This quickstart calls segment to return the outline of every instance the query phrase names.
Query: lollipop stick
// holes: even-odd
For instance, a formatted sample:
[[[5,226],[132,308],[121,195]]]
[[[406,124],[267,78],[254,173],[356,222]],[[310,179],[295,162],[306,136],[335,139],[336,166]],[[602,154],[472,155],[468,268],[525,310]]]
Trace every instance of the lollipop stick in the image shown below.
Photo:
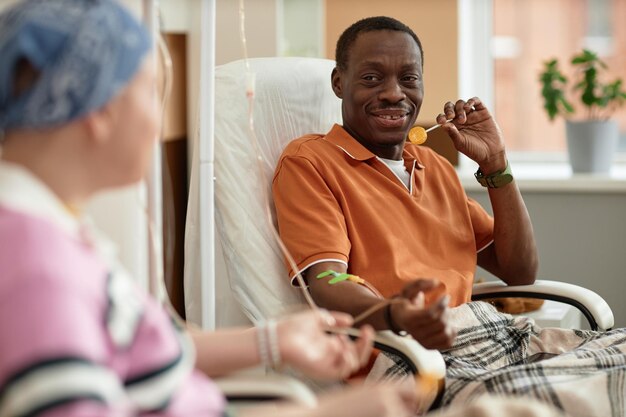
[[[440,124],[437,124],[425,130],[426,134],[427,133],[441,126]],[[449,122],[453,120],[452,118],[447,120],[445,121],[448,122]]]

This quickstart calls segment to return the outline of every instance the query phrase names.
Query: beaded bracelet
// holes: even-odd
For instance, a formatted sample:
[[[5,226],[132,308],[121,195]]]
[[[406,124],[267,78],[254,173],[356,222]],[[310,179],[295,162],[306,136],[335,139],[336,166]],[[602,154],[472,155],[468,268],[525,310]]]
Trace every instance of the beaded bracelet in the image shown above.
[[[272,369],[276,369],[281,365],[282,361],[279,348],[277,328],[277,324],[275,320],[269,320],[265,323],[261,323],[257,328],[258,349],[261,362],[264,367],[268,367]]]
[[[266,328],[266,323],[262,323],[257,326],[257,345],[260,359],[261,363],[264,367],[270,367],[270,361],[268,353],[268,346]]]
[[[268,343],[271,361],[273,369],[277,369],[281,364],[281,357],[279,348],[277,328],[277,324],[275,320],[269,320],[267,325],[268,339]]]

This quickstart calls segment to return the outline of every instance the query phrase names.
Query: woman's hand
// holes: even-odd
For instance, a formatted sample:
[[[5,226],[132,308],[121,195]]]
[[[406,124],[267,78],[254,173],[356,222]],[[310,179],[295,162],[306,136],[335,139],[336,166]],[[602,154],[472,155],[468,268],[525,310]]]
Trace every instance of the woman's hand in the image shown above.
[[[415,392],[419,389],[411,378],[400,382],[389,382],[378,385],[362,385],[332,392],[320,396],[318,404],[314,408],[310,408],[287,403],[256,407],[242,408],[241,417],[404,417],[415,416],[417,411],[424,411],[428,408],[419,404],[422,399]]]
[[[334,312],[330,313],[324,310],[318,310],[296,314],[278,322],[278,330],[279,347],[283,361],[313,378],[322,379],[341,379],[348,376],[365,365],[370,356],[374,334],[373,327],[366,325],[361,328],[361,335],[354,343],[346,335],[329,333],[325,330],[350,327],[354,321],[349,314]]]
[[[444,105],[444,112],[438,115],[437,121],[447,132],[455,145],[456,149],[478,163],[482,172],[487,175],[506,168],[506,162],[505,147],[502,133],[492,116],[479,98],[475,97],[466,101],[457,99],[456,103],[448,102]],[[451,122],[445,122],[451,118]]]
[[[415,383],[412,379],[407,379],[401,382],[372,385],[365,385],[351,388],[321,397],[318,407],[313,411],[313,415],[321,417],[343,417],[348,416],[371,417],[404,417],[414,416],[419,404]]]

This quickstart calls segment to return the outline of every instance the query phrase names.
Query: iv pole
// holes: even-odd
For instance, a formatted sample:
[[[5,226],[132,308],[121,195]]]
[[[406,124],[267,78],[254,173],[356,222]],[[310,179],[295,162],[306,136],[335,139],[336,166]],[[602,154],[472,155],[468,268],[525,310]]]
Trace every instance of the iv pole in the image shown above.
[[[198,116],[199,124],[198,140],[199,170],[198,184],[199,190],[199,201],[200,269],[200,291],[201,309],[200,324],[203,329],[214,330],[216,325],[216,290],[215,267],[215,215],[214,192],[214,160],[215,68],[216,6],[215,0],[202,0],[201,6],[200,29],[200,83]]]
[[[163,275],[163,254],[162,250],[163,246],[162,203],[162,181],[161,150],[161,146],[154,146],[150,168],[147,180],[147,184],[148,238],[147,245],[148,249],[148,291],[158,300],[162,300],[165,295],[160,293],[162,286],[158,285],[158,281]],[[152,50],[157,51],[157,41],[159,34],[159,26],[157,18],[158,0],[143,0],[143,16],[146,26],[152,35]],[[157,65],[158,53],[153,53],[153,64],[156,70]],[[155,93],[155,101],[157,96]]]

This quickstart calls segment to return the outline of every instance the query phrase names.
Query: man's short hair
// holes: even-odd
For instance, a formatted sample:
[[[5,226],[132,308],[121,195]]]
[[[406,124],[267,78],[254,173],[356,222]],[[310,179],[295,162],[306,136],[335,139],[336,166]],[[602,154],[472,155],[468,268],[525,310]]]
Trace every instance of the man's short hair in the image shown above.
[[[335,56],[337,69],[345,70],[347,66],[349,50],[360,33],[383,30],[388,30],[404,32],[408,34],[415,40],[420,52],[423,66],[424,55],[421,43],[417,35],[408,26],[393,18],[385,16],[377,16],[362,19],[353,24],[344,31],[337,41]]]

